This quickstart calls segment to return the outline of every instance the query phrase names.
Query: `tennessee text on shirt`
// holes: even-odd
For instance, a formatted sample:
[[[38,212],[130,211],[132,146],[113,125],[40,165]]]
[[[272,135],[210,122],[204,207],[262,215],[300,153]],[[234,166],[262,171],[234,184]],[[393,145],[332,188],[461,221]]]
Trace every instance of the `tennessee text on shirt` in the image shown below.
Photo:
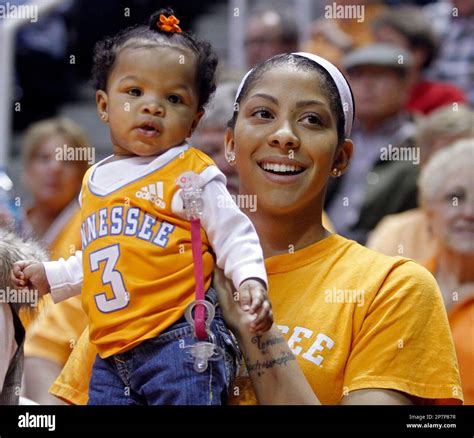
[[[176,226],[164,221],[159,221],[154,216],[143,212],[139,207],[135,207],[113,206],[115,207],[105,207],[87,217],[81,224],[81,231],[82,247],[83,251],[93,240],[107,236],[112,236],[121,235],[135,237],[147,241],[162,248],[166,247],[169,239],[168,237],[174,230]]]

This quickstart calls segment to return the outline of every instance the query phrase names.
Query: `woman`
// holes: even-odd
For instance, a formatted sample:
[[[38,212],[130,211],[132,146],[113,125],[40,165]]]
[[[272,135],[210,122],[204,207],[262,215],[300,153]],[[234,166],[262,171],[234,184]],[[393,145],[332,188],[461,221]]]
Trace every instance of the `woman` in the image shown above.
[[[243,350],[259,403],[402,404],[461,399],[456,361],[442,300],[435,282],[428,272],[407,259],[386,257],[334,234],[330,235],[320,224],[325,191],[329,176],[337,177],[347,169],[353,146],[349,139],[353,112],[352,98],[346,81],[333,66],[320,58],[305,54],[275,56],[245,77],[236,101],[238,107],[226,135],[226,148],[229,159],[235,163],[240,176],[240,193],[257,195],[258,205],[256,212],[248,212],[258,232],[264,252],[275,319],[313,392],[309,392],[291,363],[291,357],[284,348],[278,330],[255,337],[249,336],[235,306],[225,306],[228,324],[232,327]],[[246,385],[238,389],[238,402],[245,402],[252,394]]]
[[[474,216],[474,137],[457,141],[434,155],[423,170],[419,182],[421,203],[431,235],[435,243],[435,255],[424,264],[434,275],[440,287],[446,308],[458,359],[465,404],[474,404],[474,379],[472,371],[474,364]]]
[[[240,195],[257,196],[257,208],[247,213],[256,227],[265,255],[276,324],[267,334],[255,336],[248,331],[248,315],[241,313],[224,287],[220,287],[220,299],[228,324],[233,328],[244,354],[258,401],[262,404],[316,403],[329,404],[405,404],[417,402],[458,402],[462,399],[454,350],[440,293],[432,276],[425,270],[409,260],[384,256],[325,230],[320,222],[328,176],[338,177],[347,167],[352,153],[352,143],[349,139],[353,116],[353,104],[350,89],[342,74],[326,61],[309,54],[288,54],[275,57],[258,66],[245,77],[238,93],[236,111],[226,135],[226,151],[229,162],[237,167],[240,177]],[[82,398],[86,397],[84,383],[89,377],[80,365],[88,346],[76,349],[60,377],[62,383],[82,391]],[[248,380],[243,378],[232,392],[237,395],[236,402],[255,401]],[[288,339],[288,347],[280,332]]]
[[[25,214],[28,233],[41,241],[48,249],[51,258],[68,257],[80,247],[80,211],[77,199],[83,176],[88,167],[89,143],[81,128],[70,119],[49,119],[33,124],[27,131],[23,144],[23,181],[31,200]],[[58,375],[66,362],[75,343],[87,324],[87,319],[81,305],[80,299],[74,298],[57,306],[47,305],[35,324],[27,329],[25,344],[25,395],[38,403],[47,404],[58,403],[57,399],[48,394],[49,387]]]

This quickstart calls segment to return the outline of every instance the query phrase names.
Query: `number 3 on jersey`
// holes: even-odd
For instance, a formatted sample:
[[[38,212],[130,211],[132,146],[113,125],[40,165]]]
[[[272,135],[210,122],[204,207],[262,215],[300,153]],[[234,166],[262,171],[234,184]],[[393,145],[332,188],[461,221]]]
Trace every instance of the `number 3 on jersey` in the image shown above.
[[[103,292],[95,294],[94,298],[98,309],[104,313],[110,313],[127,307],[129,303],[129,295],[125,287],[121,273],[114,269],[120,256],[120,249],[118,244],[115,244],[90,253],[89,257],[91,273],[100,269],[101,262],[105,262],[102,271],[102,282],[104,285],[109,284],[113,293],[113,298],[107,298],[107,294]]]

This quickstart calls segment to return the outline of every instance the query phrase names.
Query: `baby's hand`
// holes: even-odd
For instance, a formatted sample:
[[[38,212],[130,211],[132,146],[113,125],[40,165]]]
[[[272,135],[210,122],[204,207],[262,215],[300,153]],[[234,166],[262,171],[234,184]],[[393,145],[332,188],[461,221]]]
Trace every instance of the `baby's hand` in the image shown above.
[[[37,290],[40,296],[42,296],[50,292],[50,286],[47,279],[45,268],[41,262],[29,261],[19,261],[12,266],[11,279],[14,286],[18,289],[27,288],[31,290]]]
[[[237,292],[237,298],[243,311],[248,311],[255,318],[250,325],[251,332],[264,332],[270,329],[273,323],[273,316],[270,302],[268,298],[266,288],[259,281],[252,279],[248,279],[242,282]]]

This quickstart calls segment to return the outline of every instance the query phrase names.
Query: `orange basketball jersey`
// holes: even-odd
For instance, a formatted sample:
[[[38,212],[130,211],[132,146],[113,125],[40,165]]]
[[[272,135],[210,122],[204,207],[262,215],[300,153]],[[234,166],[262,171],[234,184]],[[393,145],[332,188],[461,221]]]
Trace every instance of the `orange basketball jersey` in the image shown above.
[[[82,294],[83,307],[90,320],[90,338],[102,358],[128,350],[147,339],[155,337],[182,317],[186,306],[194,300],[195,286],[191,245],[190,223],[173,213],[171,207],[173,197],[177,191],[176,180],[185,170],[199,173],[215,163],[208,157],[197,149],[189,148],[160,167],[153,165],[153,161],[135,180],[131,174],[120,187],[104,188],[98,193],[91,181],[97,166],[92,167],[85,175],[81,193],[82,207],[81,235],[82,239],[84,276]],[[214,263],[208,238],[202,229],[205,288],[209,288]]]

